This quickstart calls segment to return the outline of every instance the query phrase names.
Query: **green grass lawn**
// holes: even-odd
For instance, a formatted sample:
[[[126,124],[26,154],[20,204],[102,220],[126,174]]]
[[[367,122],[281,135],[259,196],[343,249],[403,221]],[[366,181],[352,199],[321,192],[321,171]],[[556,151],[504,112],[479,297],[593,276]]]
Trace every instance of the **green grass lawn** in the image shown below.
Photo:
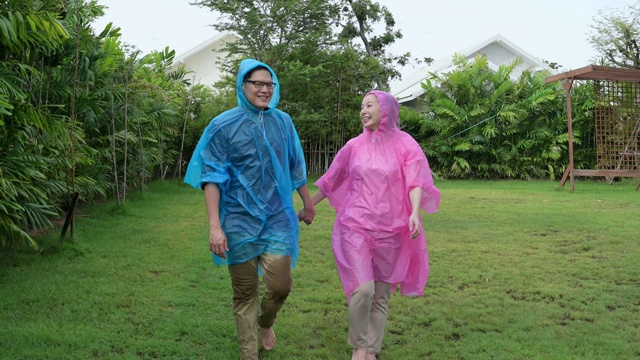
[[[613,185],[594,181],[577,181],[574,192],[551,181],[437,181],[443,197],[439,214],[423,215],[427,233],[431,272],[424,298],[406,298],[393,293],[381,360],[419,359],[640,359],[640,191],[634,191],[637,182],[626,180]],[[143,194],[132,194],[123,207],[110,202],[81,209],[76,224],[74,241],[59,242],[59,231],[36,239],[45,249],[37,255],[28,249],[7,249],[0,251],[0,359],[238,359],[227,267],[215,267],[208,252],[206,215],[202,193],[178,182],[152,183]],[[313,226],[301,228],[301,258],[293,273],[294,289],[275,326],[278,342],[275,351],[261,353],[262,359],[350,359],[351,350],[347,344],[347,306],[331,254],[330,237],[334,214],[327,202],[321,203]]]

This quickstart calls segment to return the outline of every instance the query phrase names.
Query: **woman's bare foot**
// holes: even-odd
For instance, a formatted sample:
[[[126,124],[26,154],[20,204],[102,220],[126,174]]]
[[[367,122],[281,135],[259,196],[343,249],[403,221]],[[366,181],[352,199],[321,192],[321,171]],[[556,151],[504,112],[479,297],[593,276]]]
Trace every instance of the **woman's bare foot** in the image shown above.
[[[354,347],[351,360],[366,360],[366,349],[362,348],[363,349],[355,349]]]
[[[273,328],[260,328],[261,338],[262,345],[264,349],[268,351],[272,350],[275,346],[276,342],[276,336],[274,331]]]
[[[376,353],[368,353],[367,352],[365,360],[366,359],[367,360],[377,360]]]

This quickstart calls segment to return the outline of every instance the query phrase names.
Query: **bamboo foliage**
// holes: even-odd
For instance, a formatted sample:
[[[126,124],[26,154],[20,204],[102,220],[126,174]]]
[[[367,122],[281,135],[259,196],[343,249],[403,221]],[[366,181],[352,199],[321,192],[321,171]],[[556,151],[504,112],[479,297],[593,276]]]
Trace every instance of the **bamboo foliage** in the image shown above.
[[[79,192],[81,203],[111,194],[124,201],[127,191],[133,187],[143,188],[147,182],[166,173],[166,169],[177,162],[177,139],[182,123],[175,114],[182,113],[182,98],[187,86],[183,78],[166,75],[175,54],[167,49],[143,56],[120,43],[119,29],[110,24],[96,36],[89,25],[104,9],[94,1],[71,0],[63,2],[49,0],[38,2],[8,1],[0,4],[0,241],[1,246],[27,244],[37,249],[38,245],[31,236],[32,231],[50,228],[53,220],[64,215],[72,193]]]
[[[149,181],[165,178],[170,168],[180,178],[204,128],[218,114],[236,105],[234,70],[213,89],[188,81],[189,70],[183,67],[171,71],[175,53],[167,48],[145,55],[120,41],[120,29],[110,24],[96,34],[89,24],[104,11],[96,0],[37,1],[9,0],[0,3],[0,242],[2,246],[27,244],[38,249],[30,234],[52,226],[52,222],[64,217],[73,194],[78,193],[81,204],[103,197],[116,197],[121,204],[131,189],[143,189]],[[445,177],[474,177],[478,178],[554,176],[560,172],[566,157],[562,90],[542,84],[542,75],[527,73],[515,82],[511,78],[516,62],[490,72],[485,59],[478,58],[473,62],[457,60],[458,69],[447,75],[434,75],[426,85],[428,112],[426,116],[401,108],[401,125],[422,144],[434,170]],[[248,20],[247,31],[223,69],[234,69],[239,57],[253,56],[272,65],[282,85],[280,108],[291,115],[303,145],[310,174],[323,174],[341,147],[363,131],[358,115],[363,94],[375,87],[383,64],[351,45],[338,42],[332,31],[337,19],[326,17],[332,5],[342,2],[304,2],[312,11],[312,27],[293,3],[281,3],[289,7],[287,14],[266,13]],[[590,104],[576,105],[574,133],[589,139],[588,115]],[[280,25],[261,49],[251,49],[251,34],[258,36],[274,22]],[[575,148],[577,156],[590,154],[591,147],[577,139]],[[224,6],[239,5],[204,1],[195,3]],[[297,23],[302,31],[286,30]],[[300,12],[304,19],[289,19]],[[284,42],[276,42],[282,32]],[[579,93],[590,94],[576,86]]]
[[[36,244],[28,234],[27,230],[51,226],[49,216],[55,214],[57,207],[50,202],[58,193],[57,183],[47,181],[49,153],[62,150],[57,135],[65,132],[65,125],[61,118],[51,113],[51,107],[39,102],[40,98],[33,94],[42,94],[43,90],[39,83],[44,74],[38,70],[39,58],[46,58],[55,52],[68,35],[61,22],[46,11],[17,11],[2,4],[0,12],[0,88],[0,242],[3,246],[8,242],[23,241],[35,248]]]
[[[280,106],[292,116],[303,145],[308,173],[318,175],[324,173],[328,168],[335,155],[346,142],[362,132],[362,126],[359,120],[359,111],[363,95],[374,86],[375,79],[369,76],[378,65],[366,60],[366,55],[348,47],[317,52],[312,64],[305,64],[301,61],[292,61],[278,67],[280,82],[288,84],[283,90],[282,98],[287,100]]]

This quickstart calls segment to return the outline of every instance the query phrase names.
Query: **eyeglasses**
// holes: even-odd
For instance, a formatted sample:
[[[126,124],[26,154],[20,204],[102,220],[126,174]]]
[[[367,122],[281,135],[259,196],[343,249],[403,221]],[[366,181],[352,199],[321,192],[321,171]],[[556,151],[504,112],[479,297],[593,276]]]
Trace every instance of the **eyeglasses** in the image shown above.
[[[266,82],[251,80],[244,80],[244,82],[251,83],[255,88],[259,90],[266,86],[268,90],[274,90],[277,84],[274,82]]]

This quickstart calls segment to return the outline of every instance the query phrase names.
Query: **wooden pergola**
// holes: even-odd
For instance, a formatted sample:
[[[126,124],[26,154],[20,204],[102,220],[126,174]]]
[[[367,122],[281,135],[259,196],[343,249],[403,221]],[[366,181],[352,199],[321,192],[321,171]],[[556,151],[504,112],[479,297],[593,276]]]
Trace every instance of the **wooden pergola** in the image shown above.
[[[564,186],[566,179],[570,178],[571,191],[574,191],[574,181],[576,176],[629,177],[640,178],[640,70],[615,68],[591,65],[585,67],[552,76],[545,79],[545,83],[564,81],[563,86],[566,92],[568,134],[569,164],[561,180],[560,187]],[[595,132],[597,159],[597,170],[574,169],[572,117],[571,88],[575,80],[594,80],[594,100]]]

